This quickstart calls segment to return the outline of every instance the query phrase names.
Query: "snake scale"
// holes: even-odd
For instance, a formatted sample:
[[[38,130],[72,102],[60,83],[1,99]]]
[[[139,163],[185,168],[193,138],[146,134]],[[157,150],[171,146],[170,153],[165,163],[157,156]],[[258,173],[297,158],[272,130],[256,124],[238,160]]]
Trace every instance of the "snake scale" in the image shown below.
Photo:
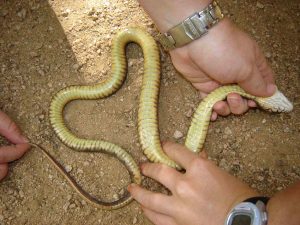
[[[76,151],[95,152],[104,152],[112,155],[122,162],[128,170],[132,181],[137,184],[141,183],[141,174],[138,166],[135,162],[131,155],[118,145],[106,141],[85,139],[76,136],[68,129],[64,122],[63,113],[64,107],[71,101],[79,99],[82,100],[99,99],[107,97],[116,92],[122,85],[126,77],[127,61],[126,63],[125,47],[130,42],[134,42],[141,46],[144,56],[144,74],[139,102],[138,117],[138,129],[139,139],[144,153],[150,161],[164,163],[172,167],[179,168],[176,164],[165,155],[162,149],[159,136],[158,119],[158,111],[157,113],[160,79],[160,59],[158,46],[152,37],[146,32],[140,28],[131,27],[121,31],[114,38],[112,44],[112,62],[111,75],[108,79],[96,84],[88,86],[69,86],[59,91],[52,99],[49,113],[51,125],[59,138],[64,144]],[[292,110],[293,106],[285,97],[281,92],[277,91],[272,97],[266,98],[260,98],[248,94],[236,85],[232,85],[219,88],[214,91],[203,100],[195,111],[186,139],[185,144],[187,148],[194,152],[199,152],[203,145],[208,127],[213,106],[215,102],[225,99],[228,94],[233,92],[255,101],[263,108],[275,112],[287,112]],[[133,199],[127,191],[118,201],[106,202],[98,200],[87,193],[80,188],[73,179],[55,159],[45,150],[37,145],[31,144],[34,146],[40,148],[50,161],[54,164],[56,168],[68,181],[75,190],[87,201],[99,208],[107,210],[113,210],[125,206]]]

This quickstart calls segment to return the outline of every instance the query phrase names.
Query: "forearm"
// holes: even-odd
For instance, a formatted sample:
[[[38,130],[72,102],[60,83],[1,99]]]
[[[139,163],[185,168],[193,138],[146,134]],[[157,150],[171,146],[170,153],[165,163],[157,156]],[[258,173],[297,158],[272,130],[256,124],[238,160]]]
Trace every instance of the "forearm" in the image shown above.
[[[270,200],[267,206],[268,216],[269,214],[269,220],[268,225],[281,225],[283,224],[296,225],[300,224],[300,214],[299,216],[300,208],[300,182],[297,182],[296,184],[277,194]]]
[[[213,0],[150,0],[138,0],[141,5],[144,9],[149,15],[157,26],[161,32],[165,32],[172,27],[176,25],[196,11],[200,11],[206,7]]]

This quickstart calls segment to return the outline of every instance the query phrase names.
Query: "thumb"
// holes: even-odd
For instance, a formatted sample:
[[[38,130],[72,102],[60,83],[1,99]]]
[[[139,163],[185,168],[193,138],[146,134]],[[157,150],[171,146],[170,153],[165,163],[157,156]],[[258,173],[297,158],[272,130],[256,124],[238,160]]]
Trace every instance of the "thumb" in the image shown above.
[[[256,96],[267,97],[273,95],[276,90],[276,86],[273,82],[265,80],[261,74],[257,67],[255,67],[255,68],[251,74],[244,80],[238,83],[245,91],[251,94]]]

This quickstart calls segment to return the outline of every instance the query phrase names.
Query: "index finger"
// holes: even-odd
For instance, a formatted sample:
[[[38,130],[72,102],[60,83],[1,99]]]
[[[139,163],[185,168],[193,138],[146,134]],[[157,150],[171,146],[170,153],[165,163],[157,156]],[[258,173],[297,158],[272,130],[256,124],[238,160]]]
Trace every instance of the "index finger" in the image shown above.
[[[0,147],[0,164],[5,163],[11,162],[20,158],[26,153],[30,146],[30,145],[26,143],[24,144],[19,144],[11,146],[6,146]]]
[[[169,206],[173,204],[171,196],[169,196],[159,193],[155,193],[145,189],[135,184],[131,184],[128,186],[128,190],[134,199],[138,202],[145,207],[154,211],[160,213],[167,215],[170,215],[172,211],[172,207]]]
[[[21,133],[21,131],[16,124],[16,123],[11,120],[9,116],[7,116],[4,112],[0,111],[0,135],[2,135],[10,141],[15,144],[19,144],[28,142],[28,141]]]
[[[195,153],[191,151],[184,146],[183,145],[171,142],[165,142],[162,147],[163,147],[163,149],[170,158],[176,162],[182,167],[186,169],[195,158],[199,157],[198,154]]]

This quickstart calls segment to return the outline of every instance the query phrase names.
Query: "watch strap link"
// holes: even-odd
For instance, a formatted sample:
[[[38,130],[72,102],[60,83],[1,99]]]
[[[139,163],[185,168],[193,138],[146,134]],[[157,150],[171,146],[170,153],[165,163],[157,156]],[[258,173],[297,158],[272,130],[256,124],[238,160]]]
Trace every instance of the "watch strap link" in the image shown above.
[[[175,26],[163,34],[160,34],[158,38],[160,42],[166,50],[170,50],[187,44],[194,40],[199,38],[207,33],[209,29],[219,22],[224,16],[217,2],[213,1],[212,3],[207,6],[204,10],[195,13],[189,17],[179,24]]]

